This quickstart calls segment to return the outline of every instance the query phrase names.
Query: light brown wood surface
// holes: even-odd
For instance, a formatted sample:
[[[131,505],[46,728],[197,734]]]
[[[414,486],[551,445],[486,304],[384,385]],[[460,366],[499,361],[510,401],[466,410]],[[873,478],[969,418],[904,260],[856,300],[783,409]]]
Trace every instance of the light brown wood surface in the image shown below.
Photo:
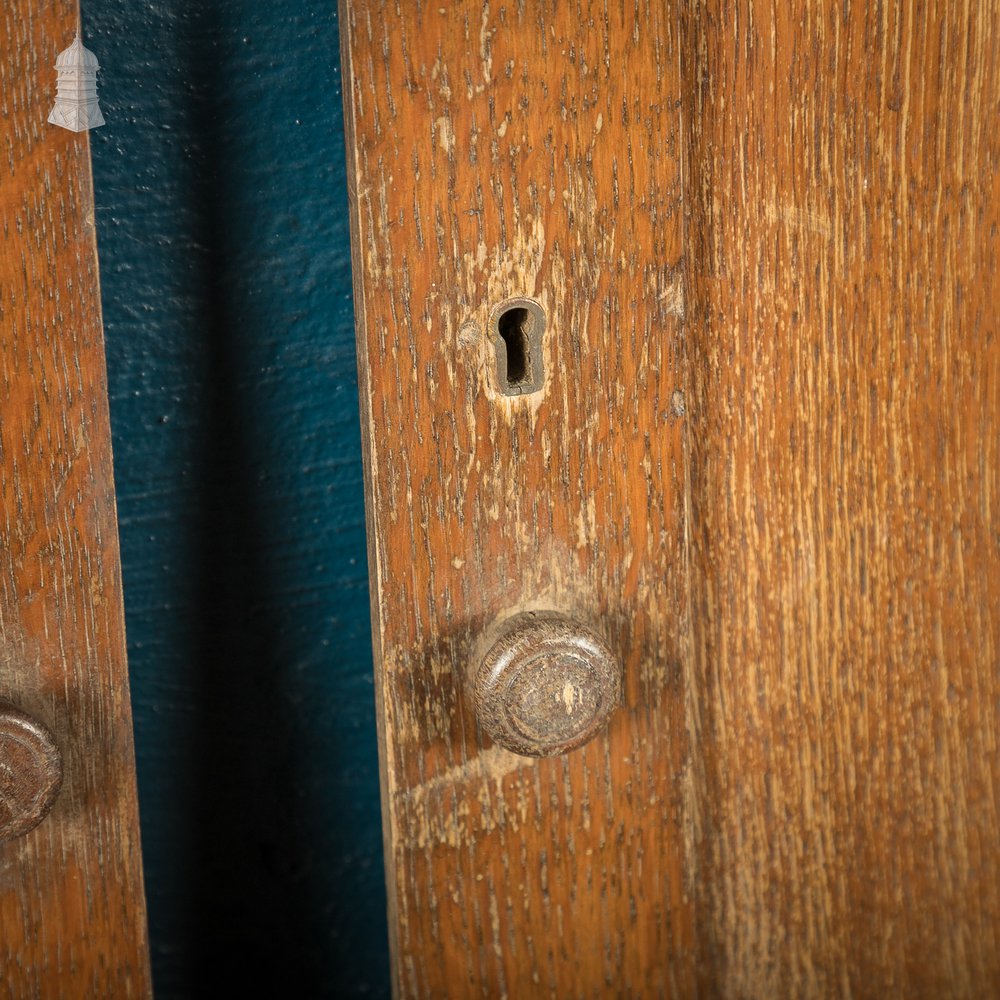
[[[0,846],[0,995],[14,997],[133,997],[150,992],[121,594],[88,138],[45,123],[55,92],[55,56],[72,41],[79,20],[76,2],[15,0],[0,11],[0,475],[0,693],[51,730],[64,758],[64,782],[51,813],[30,833]]]
[[[342,24],[355,220],[355,262],[394,977],[399,996],[993,997],[1000,994],[1000,345],[997,338],[997,254],[1000,224],[1000,5],[981,3],[775,5],[755,2],[398,5],[346,0]],[[506,611],[550,605],[599,626],[625,657],[625,704],[604,736],[560,759],[537,761],[511,756],[482,737],[460,685],[478,636]],[[509,295],[531,295],[546,308],[546,382],[540,395],[513,399],[494,392],[488,310]]]
[[[793,5],[699,0],[685,8],[684,106],[690,170],[686,188],[688,285],[687,367],[691,454],[692,715],[699,927],[704,948],[701,983],[708,993],[734,997],[994,997],[1000,995],[1000,295],[1000,7],[995,0]]]
[[[341,22],[354,201],[356,290],[366,459],[390,914],[396,987],[403,996],[650,996],[693,989],[691,898],[683,879],[683,777],[686,755],[681,629],[685,613],[679,326],[682,310],[679,38],[672,5],[607,9],[604,4],[384,4],[364,1],[344,4]],[[625,662],[625,705],[596,740],[565,757],[538,761],[511,754],[480,736],[462,685],[473,648],[498,617],[528,607],[573,614],[601,631]],[[546,314],[543,391],[518,398],[496,392],[488,319],[495,304],[518,294],[538,299]]]

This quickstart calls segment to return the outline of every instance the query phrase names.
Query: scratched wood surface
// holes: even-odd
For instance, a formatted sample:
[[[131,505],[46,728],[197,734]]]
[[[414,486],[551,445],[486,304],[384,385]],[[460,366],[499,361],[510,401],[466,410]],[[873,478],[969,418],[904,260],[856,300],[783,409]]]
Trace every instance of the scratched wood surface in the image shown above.
[[[997,997],[1000,993],[1000,366],[998,267],[1000,207],[1000,7],[996,0],[784,5],[743,0],[698,0],[685,8],[684,105],[688,161],[687,401],[691,449],[692,715],[701,983],[707,993],[733,997]]]
[[[356,289],[381,740],[386,850],[395,984],[399,996],[561,997],[686,995],[693,987],[691,900],[683,879],[682,779],[686,758],[681,628],[684,617],[682,404],[680,394],[681,265],[679,55],[672,4],[390,4],[357,0],[343,3],[341,24],[354,218]],[[534,761],[489,745],[462,693],[463,676],[478,638],[500,616],[529,607],[574,613],[600,630],[626,661],[625,703],[603,735],[566,757]],[[515,398],[497,393],[487,317],[497,302],[516,295],[536,298],[545,312],[543,389]]]
[[[64,784],[51,812],[32,833],[0,846],[0,994],[12,997],[132,997],[150,992],[133,760],[88,139],[45,123],[54,95],[56,54],[71,42],[79,19],[75,1],[13,0],[0,13],[0,501],[2,508],[0,559],[0,693],[51,729],[65,759]]]

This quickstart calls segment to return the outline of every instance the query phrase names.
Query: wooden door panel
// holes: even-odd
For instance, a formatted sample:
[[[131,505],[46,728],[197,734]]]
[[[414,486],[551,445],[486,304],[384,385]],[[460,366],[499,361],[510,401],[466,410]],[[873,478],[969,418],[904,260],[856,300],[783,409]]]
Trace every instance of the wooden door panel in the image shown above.
[[[994,996],[1000,993],[1000,719],[1000,342],[997,335],[1000,202],[1000,7],[995,3],[809,4],[786,8],[763,3],[702,0],[686,9],[684,77],[688,151],[688,391],[691,451],[692,717],[703,986],[724,996]]]
[[[1000,587],[997,293],[1000,21],[998,5],[813,3],[784,9],[750,0],[647,5],[460,5],[403,11],[373,1],[344,4],[344,44],[355,190],[355,260],[384,774],[384,804],[396,986],[402,995],[994,996],[1000,989],[1000,759]],[[555,605],[596,621],[626,658],[626,705],[600,739],[558,760],[514,758],[482,737],[461,683],[480,636],[505,610]],[[514,401],[495,393],[489,310],[512,294],[537,298],[547,313],[544,391]]]
[[[0,554],[0,694],[50,730],[62,754],[65,778],[50,814],[32,831],[0,845],[0,992],[9,997],[130,997],[149,993],[148,960],[107,401],[88,139],[46,123],[54,94],[56,53],[72,41],[79,17],[76,3],[17,0],[0,15],[0,55],[4,109],[0,122],[0,490],[3,541]]]
[[[682,416],[679,328],[682,313],[679,36],[672,4],[608,9],[603,5],[387,5],[372,1],[341,6],[354,220],[356,288],[390,911],[396,988],[405,996],[644,996],[689,992],[693,986],[691,899],[683,878],[682,778],[687,750],[680,636],[684,617]],[[603,735],[567,757],[537,760],[510,754],[480,734],[462,683],[480,638],[500,616],[524,609],[556,609],[592,622],[625,660],[626,702]],[[545,313],[543,390],[513,397],[498,391],[490,319],[493,308],[514,295],[536,299]]]

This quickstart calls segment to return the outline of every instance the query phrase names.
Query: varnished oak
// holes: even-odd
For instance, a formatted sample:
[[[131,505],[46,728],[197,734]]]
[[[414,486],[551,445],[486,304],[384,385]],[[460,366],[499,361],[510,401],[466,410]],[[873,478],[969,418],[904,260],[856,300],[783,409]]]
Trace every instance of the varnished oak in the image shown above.
[[[51,731],[65,764],[62,787],[49,814],[31,832],[0,846],[0,994],[12,997],[128,997],[148,995],[150,989],[125,651],[88,138],[45,123],[55,91],[54,56],[71,42],[79,21],[76,3],[15,0],[0,12],[0,502],[2,506],[0,561],[0,693]]]
[[[690,811],[697,830],[696,884],[703,993],[732,997],[997,997],[1000,989],[1000,369],[998,262],[1000,203],[1000,8],[996,1],[795,4],[698,0],[684,7],[684,105],[687,147],[687,401],[691,448],[690,507],[693,658],[689,675],[694,779]]]
[[[399,996],[566,997],[685,995],[694,988],[692,900],[683,878],[683,777],[687,754],[681,641],[685,608],[679,326],[683,309],[679,50],[674,5],[403,3],[356,0],[340,7],[355,245],[356,289],[394,985]],[[522,610],[560,611],[598,630],[624,665],[624,703],[595,740],[565,756],[538,761],[511,754],[479,732],[464,681],[480,638],[502,618]],[[523,295],[544,309],[544,384],[538,393],[508,396],[500,388],[491,318],[497,304]]]
[[[997,340],[997,243],[1000,224],[1000,8],[996,3],[796,4],[695,0],[691,4],[406,4],[342,3],[355,235],[355,260],[394,980],[399,996],[993,997],[1000,993],[1000,535],[1000,347]],[[550,604],[588,619],[625,658],[625,704],[604,736],[560,759],[533,762],[511,757],[479,733],[458,685],[477,637],[505,613]],[[510,295],[538,300],[546,311],[544,388],[533,397],[498,397],[492,308]]]

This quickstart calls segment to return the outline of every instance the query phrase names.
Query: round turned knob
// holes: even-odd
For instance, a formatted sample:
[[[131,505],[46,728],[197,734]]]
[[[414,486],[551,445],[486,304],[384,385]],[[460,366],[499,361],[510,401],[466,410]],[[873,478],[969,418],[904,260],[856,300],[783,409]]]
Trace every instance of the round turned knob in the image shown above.
[[[597,632],[563,615],[551,612],[520,613],[503,624],[490,641],[487,649],[473,669],[472,686],[478,722],[495,742],[516,754],[543,757],[564,753],[585,743],[600,731],[621,699],[622,668],[619,660]]]
[[[12,840],[30,831],[46,816],[55,800],[62,782],[62,758],[50,732],[38,722],[9,702],[0,699],[0,841]]]

